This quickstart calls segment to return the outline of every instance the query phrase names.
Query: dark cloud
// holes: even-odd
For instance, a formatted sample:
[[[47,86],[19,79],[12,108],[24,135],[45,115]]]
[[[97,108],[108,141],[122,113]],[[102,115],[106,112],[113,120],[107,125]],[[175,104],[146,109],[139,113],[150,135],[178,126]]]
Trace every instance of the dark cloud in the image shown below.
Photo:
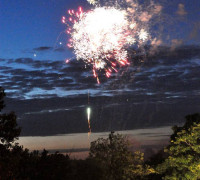
[[[13,62],[13,63],[24,64],[30,64],[34,63],[34,60],[30,58],[18,58],[13,61],[13,60],[10,61],[11,64]],[[12,61],[12,62],[11,62],[11,61]]]
[[[54,48],[54,51],[59,52],[65,52],[66,50],[66,48],[62,47],[61,47]]]
[[[39,47],[32,49],[34,50],[30,52],[32,52],[36,51],[37,52],[44,52],[49,51],[52,50],[50,51],[61,52],[65,52],[66,50],[66,48],[62,47],[54,47],[56,48],[47,46],[41,46],[43,47]]]
[[[37,51],[45,51],[52,50],[54,48],[47,46],[43,46],[35,48],[32,50]]]
[[[182,60],[190,60],[194,58],[199,58],[200,56],[200,46],[192,45],[190,46],[182,46],[172,49],[171,47],[167,47],[163,46],[158,47],[152,51],[150,48],[149,48],[147,52],[147,56],[145,56],[147,60],[146,63],[151,63],[155,61],[155,63],[159,63],[159,59],[160,60],[165,64],[167,63],[171,63],[174,64],[181,61]]]
[[[198,80],[193,77],[199,77],[199,63],[198,59],[200,56],[200,46],[183,46],[172,50],[168,47],[159,47],[153,54],[148,50],[145,56],[146,60],[142,63],[138,60],[144,58],[144,56],[134,56],[132,59],[133,66],[127,68],[123,68],[118,74],[114,74],[109,80],[103,79],[104,73],[100,74],[102,84],[104,84],[104,90],[112,90],[126,87],[133,91],[137,89],[141,89],[156,91],[164,90],[167,91],[187,90],[195,89],[195,87],[199,85]],[[18,68],[5,66],[0,70],[4,75],[0,77],[4,80],[7,76],[7,81],[3,81],[2,84],[8,89],[12,82],[22,87],[30,87],[29,89],[36,87],[44,89],[53,89],[57,87],[62,87],[66,89],[76,90],[92,88],[101,90],[102,86],[97,86],[95,78],[92,77],[92,71],[90,67],[86,67],[82,61],[73,61],[69,64],[65,64],[61,61],[44,61],[34,60],[30,58],[19,58],[14,60],[7,60],[8,64],[21,64],[29,66],[30,69],[26,68],[16,69]],[[191,83],[197,84],[193,86],[190,86]],[[187,86],[183,89],[181,88]],[[175,82],[176,88],[174,85]]]

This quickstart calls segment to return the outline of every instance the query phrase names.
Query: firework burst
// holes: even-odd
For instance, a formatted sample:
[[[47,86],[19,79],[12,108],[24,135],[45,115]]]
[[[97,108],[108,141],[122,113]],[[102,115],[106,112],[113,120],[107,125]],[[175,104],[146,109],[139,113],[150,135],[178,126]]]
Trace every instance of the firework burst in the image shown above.
[[[77,60],[83,60],[87,64],[92,66],[93,71],[93,75],[97,80],[98,84],[100,82],[98,75],[99,73],[103,72],[108,79],[112,74],[112,72],[117,72],[119,67],[129,65],[128,58],[127,48],[132,45],[136,45],[138,46],[143,43],[148,41],[150,36],[144,25],[141,25],[138,19],[138,15],[132,14],[136,11],[137,7],[130,7],[126,9],[122,9],[114,7],[108,7],[104,6],[102,7],[97,7],[93,9],[88,12],[84,12],[81,6],[78,11],[70,10],[68,12],[68,18],[64,17],[62,18],[62,22],[66,24],[68,27],[66,31],[70,36],[69,43],[66,45],[70,48],[73,48],[74,52],[76,56]],[[97,1],[90,0],[89,3],[93,4],[97,4]]]

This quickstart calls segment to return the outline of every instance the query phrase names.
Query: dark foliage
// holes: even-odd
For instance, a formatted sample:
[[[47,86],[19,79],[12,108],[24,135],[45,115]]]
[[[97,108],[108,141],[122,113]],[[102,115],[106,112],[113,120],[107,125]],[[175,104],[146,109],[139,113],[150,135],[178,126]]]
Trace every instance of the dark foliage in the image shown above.
[[[172,128],[174,132],[171,136],[171,140],[176,140],[174,139],[178,136],[176,135],[183,130],[188,131],[196,122],[197,124],[200,123],[200,114],[196,113],[194,114],[188,115],[185,117],[186,121],[184,125],[181,127],[175,126]]]
[[[184,180],[188,179],[193,180],[200,179],[200,115],[198,114],[194,114],[186,116],[186,123],[181,127],[176,127],[178,126],[173,127],[174,133],[172,134],[169,146],[165,148],[165,152],[169,155],[168,156],[165,160],[165,161],[158,165],[157,170],[160,174],[162,174],[163,179],[167,180],[176,179],[180,179]]]
[[[8,148],[9,148],[14,141],[20,134],[21,130],[18,126],[17,128],[16,116],[14,112],[12,112],[8,114],[0,114],[0,143],[4,145]],[[1,86],[0,89],[0,113],[5,106],[3,98],[5,97],[4,89]]]

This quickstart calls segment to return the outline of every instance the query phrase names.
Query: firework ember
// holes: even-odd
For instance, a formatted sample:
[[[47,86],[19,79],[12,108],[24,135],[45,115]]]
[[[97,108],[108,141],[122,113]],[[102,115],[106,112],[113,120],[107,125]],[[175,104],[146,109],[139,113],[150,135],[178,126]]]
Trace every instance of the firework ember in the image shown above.
[[[138,23],[138,16],[130,15],[134,10],[132,7],[132,9],[128,8],[128,10],[111,7],[97,7],[93,9],[88,12],[83,12],[81,7],[77,10],[79,11],[69,10],[68,13],[69,18],[63,17],[62,20],[63,23],[67,24],[68,28],[66,31],[71,37],[67,46],[74,49],[77,60],[83,60],[87,65],[92,65],[93,73],[94,77],[97,78],[97,82],[100,83],[98,76],[99,72],[104,72],[107,78],[111,77],[112,72],[117,72],[117,68],[123,66],[129,65],[128,58],[127,48],[132,44],[138,45],[148,40],[149,34],[145,28]],[[98,1],[90,1],[88,1],[92,4],[94,4]]]
[[[97,0],[87,0],[90,4],[94,5],[97,4]]]

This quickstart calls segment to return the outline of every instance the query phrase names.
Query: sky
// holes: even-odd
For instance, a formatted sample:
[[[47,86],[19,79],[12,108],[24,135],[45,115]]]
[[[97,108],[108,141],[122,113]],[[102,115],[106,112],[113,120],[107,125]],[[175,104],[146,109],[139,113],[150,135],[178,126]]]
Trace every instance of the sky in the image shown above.
[[[170,1],[164,0],[156,1],[163,9],[153,22],[149,22],[151,26],[151,33],[155,35],[159,41],[153,46],[144,47],[146,53],[142,54],[138,48],[134,56],[130,50],[130,58],[131,66],[123,68],[117,73],[112,76],[109,80],[103,79],[100,85],[97,84],[96,79],[92,77],[92,71],[91,67],[85,67],[84,63],[76,60],[72,50],[66,48],[67,36],[64,32],[66,28],[61,22],[62,15],[65,15],[68,9],[75,9],[82,5],[84,9],[88,10],[93,7],[84,0],[0,0],[0,84],[5,90],[7,94],[6,103],[6,111],[14,110],[18,117],[18,122],[22,129],[22,135],[28,136],[35,135],[49,135],[84,132],[88,132],[86,109],[88,105],[88,90],[90,97],[90,105],[92,110],[91,119],[92,130],[96,132],[104,131],[134,129],[134,128],[155,127],[165,126],[183,123],[185,115],[197,112],[199,111],[200,103],[199,97],[200,93],[200,18],[199,14],[200,10],[200,0],[174,0]],[[73,59],[67,65],[65,61],[68,57]]]

